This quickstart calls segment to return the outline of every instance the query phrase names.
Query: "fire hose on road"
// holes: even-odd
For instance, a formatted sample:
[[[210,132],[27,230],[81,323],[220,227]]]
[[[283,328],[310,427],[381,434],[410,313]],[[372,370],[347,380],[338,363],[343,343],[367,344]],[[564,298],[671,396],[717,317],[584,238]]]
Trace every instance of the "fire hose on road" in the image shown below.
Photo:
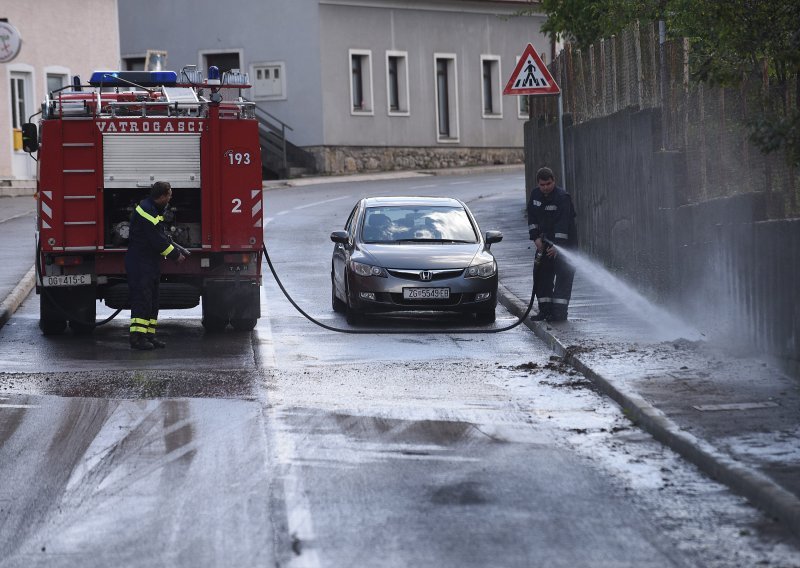
[[[439,330],[373,329],[356,329],[335,327],[324,323],[314,318],[302,309],[293,299],[283,285],[272,263],[265,244],[261,248],[264,257],[275,280],[283,294],[295,309],[309,321],[329,331],[352,334],[418,334],[422,333],[431,334],[490,334],[508,331],[520,325],[528,316],[533,306],[535,295],[532,287],[531,297],[526,310],[516,321],[505,327],[483,329],[473,328]],[[535,282],[536,264],[535,266],[533,282]]]

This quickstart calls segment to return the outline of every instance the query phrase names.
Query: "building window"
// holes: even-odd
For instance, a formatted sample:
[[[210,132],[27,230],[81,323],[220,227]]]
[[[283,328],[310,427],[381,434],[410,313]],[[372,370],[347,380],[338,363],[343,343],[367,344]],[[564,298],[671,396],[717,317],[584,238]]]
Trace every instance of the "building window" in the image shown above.
[[[45,93],[48,94],[59,90],[66,86],[70,85],[70,69],[62,66],[46,66],[43,70]]]
[[[201,52],[201,66],[204,71],[204,77],[208,77],[208,69],[212,66],[216,66],[219,70],[221,78],[225,72],[235,69],[237,70],[241,69],[241,54],[237,51],[233,52]]]
[[[527,95],[517,96],[518,114],[518,119],[529,119],[529,105],[531,96]],[[516,56],[515,61],[515,68],[516,70],[516,65],[519,62],[520,56]]]
[[[519,105],[518,117],[522,119],[529,119],[529,104],[530,96],[528,95],[517,96],[518,100],[518,107]]]
[[[12,128],[16,129],[20,129],[27,120],[28,116],[28,74],[16,73],[12,72],[10,80],[11,103],[12,111]]]
[[[372,75],[371,70],[371,51],[367,50],[356,50],[350,49],[349,53],[351,80],[350,84],[351,96],[351,114],[360,114],[370,115],[374,114],[373,103]]]
[[[410,111],[409,106],[408,76],[407,59],[407,52],[391,51],[386,51],[387,63],[387,96],[388,114],[395,116],[408,116]]]
[[[277,100],[286,99],[285,66],[285,62],[270,62],[266,63],[253,64],[251,67],[250,77],[253,87],[253,98],[256,100]]]
[[[48,93],[55,91],[63,87],[68,84],[68,79],[67,75],[62,74],[46,73],[46,87]]]
[[[145,69],[146,56],[127,56],[122,58],[123,64],[124,69],[128,71],[140,71]]]
[[[500,86],[500,58],[497,56],[481,55],[482,79],[482,114],[483,118],[502,118],[502,100]]]
[[[455,54],[434,54],[435,66],[435,95],[437,130],[437,142],[458,142],[459,137],[458,128],[457,70]]]

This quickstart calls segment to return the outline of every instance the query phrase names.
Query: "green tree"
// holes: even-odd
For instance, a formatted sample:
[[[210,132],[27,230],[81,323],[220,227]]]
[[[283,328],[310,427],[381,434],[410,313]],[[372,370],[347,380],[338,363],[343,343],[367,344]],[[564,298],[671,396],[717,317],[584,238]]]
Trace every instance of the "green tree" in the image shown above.
[[[711,85],[742,88],[748,93],[756,109],[747,120],[751,130],[751,139],[765,154],[783,149],[790,164],[800,165],[800,2],[781,0],[732,0],[702,3],[691,0],[670,0],[669,21],[670,34],[688,38],[690,42],[690,62],[693,78]]]
[[[753,100],[756,109],[748,119],[753,142],[765,152],[784,150],[789,161],[800,166],[800,3],[796,0],[723,0],[704,2],[693,0],[541,0],[541,10],[549,17],[542,29],[553,36],[573,42],[579,47],[586,48],[600,39],[614,35],[636,20],[665,20],[670,38],[688,38],[690,43],[690,63],[693,79],[712,85],[745,89]]]
[[[553,37],[569,41],[584,49],[603,38],[617,34],[636,19],[658,19],[663,2],[651,0],[541,0],[541,9],[547,16],[547,20],[541,29]]]

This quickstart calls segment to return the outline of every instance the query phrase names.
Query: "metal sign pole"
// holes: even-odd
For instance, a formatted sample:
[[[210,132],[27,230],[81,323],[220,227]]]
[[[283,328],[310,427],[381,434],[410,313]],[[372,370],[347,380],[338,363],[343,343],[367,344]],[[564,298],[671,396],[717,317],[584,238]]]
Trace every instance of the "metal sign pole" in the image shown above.
[[[563,108],[562,93],[560,92],[558,96],[559,133],[560,143],[561,178],[562,179],[561,186],[566,192],[566,180],[565,157],[564,142],[563,119]]]

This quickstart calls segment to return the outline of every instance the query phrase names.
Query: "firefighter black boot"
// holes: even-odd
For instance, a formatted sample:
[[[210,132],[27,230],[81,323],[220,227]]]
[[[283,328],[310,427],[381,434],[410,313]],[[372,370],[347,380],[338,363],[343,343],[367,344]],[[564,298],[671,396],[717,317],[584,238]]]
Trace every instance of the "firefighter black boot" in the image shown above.
[[[156,347],[146,339],[145,334],[137,332],[132,332],[130,338],[130,345],[132,349],[143,350],[152,350]]]
[[[158,339],[153,335],[148,335],[146,340],[154,347],[157,348],[164,348],[166,347],[166,343]]]

